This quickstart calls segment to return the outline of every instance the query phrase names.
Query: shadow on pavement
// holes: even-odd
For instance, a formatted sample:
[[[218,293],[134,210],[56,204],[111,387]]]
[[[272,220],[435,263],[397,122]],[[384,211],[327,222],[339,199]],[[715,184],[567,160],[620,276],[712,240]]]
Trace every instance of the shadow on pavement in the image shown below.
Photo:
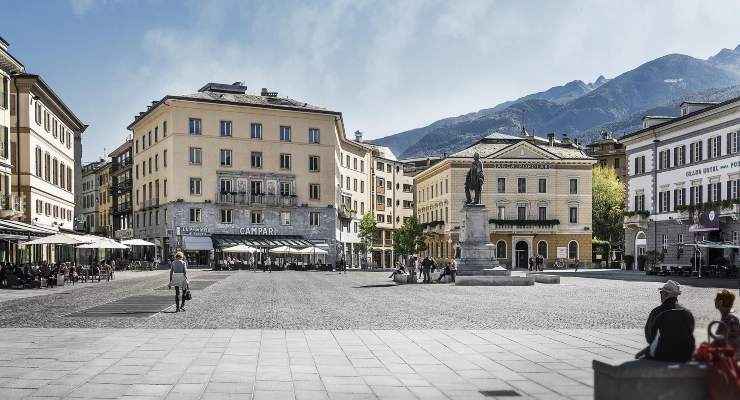
[[[355,288],[375,288],[390,287],[394,287],[399,286],[394,283],[390,284],[386,284],[368,285],[352,287]]]
[[[563,277],[573,277],[612,280],[648,282],[662,283],[668,280],[673,280],[682,285],[704,288],[723,288],[734,289],[738,288],[739,281],[737,279],[723,278],[704,278],[673,276],[669,275],[663,276],[647,275],[643,272],[624,271],[618,270],[580,271],[576,272],[572,270],[568,271],[552,270],[546,270],[541,274],[555,275]]]

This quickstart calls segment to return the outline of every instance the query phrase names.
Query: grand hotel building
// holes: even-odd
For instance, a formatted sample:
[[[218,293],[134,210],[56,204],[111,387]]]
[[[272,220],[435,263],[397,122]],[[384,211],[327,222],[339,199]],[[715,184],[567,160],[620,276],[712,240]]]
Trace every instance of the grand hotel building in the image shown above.
[[[651,250],[664,253],[663,264],[681,266],[693,265],[694,258],[705,266],[719,263],[722,256],[730,263],[738,264],[737,250],[740,243],[740,187],[740,97],[720,103],[704,102],[685,102],[680,105],[680,117],[644,116],[642,129],[625,135],[620,141],[626,146],[628,166],[628,207],[630,214],[625,220],[625,253],[637,257]],[[704,232],[691,232],[687,207],[700,208],[710,202],[719,222],[716,229]]]
[[[458,247],[463,216],[462,210],[465,199],[464,187],[465,177],[475,153],[479,154],[484,168],[485,180],[481,200],[489,212],[489,224],[492,256],[503,266],[526,269],[528,257],[542,254],[548,267],[558,258],[571,264],[578,258],[585,266],[591,262],[591,196],[592,168],[596,160],[584,154],[578,146],[566,139],[557,142],[552,134],[546,139],[530,135],[524,131],[518,136],[494,133],[465,149],[440,160],[414,176],[417,217],[426,227],[429,249],[424,253],[436,258],[452,257]]]
[[[326,250],[328,263],[343,257],[351,264],[358,262],[353,243],[357,242],[357,226],[362,211],[370,209],[370,188],[366,187],[372,158],[366,146],[346,139],[341,113],[283,97],[263,89],[259,96],[246,94],[247,86],[209,83],[192,95],[168,95],[148,106],[127,128],[133,132],[132,196],[134,236],[155,242],[159,256],[166,258],[176,249],[184,250],[192,265],[208,265],[219,248],[241,243],[265,249],[281,245],[301,248],[312,244]]]

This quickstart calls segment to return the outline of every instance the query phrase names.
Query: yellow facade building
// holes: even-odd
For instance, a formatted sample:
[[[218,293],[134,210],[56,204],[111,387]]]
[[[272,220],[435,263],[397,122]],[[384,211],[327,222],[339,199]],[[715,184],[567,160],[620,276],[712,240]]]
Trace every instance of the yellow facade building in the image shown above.
[[[543,255],[549,268],[558,258],[571,265],[578,258],[585,266],[591,262],[591,193],[592,167],[596,161],[582,152],[578,146],[567,141],[556,141],[553,134],[547,139],[532,136],[525,132],[520,136],[494,133],[465,149],[443,159],[414,176],[417,215],[429,235],[427,254],[439,259],[453,256],[459,244],[463,205],[465,201],[464,187],[466,174],[475,153],[479,154],[484,167],[485,179],[481,200],[488,210],[492,257],[496,257],[501,265],[517,268],[526,268],[529,257]]]

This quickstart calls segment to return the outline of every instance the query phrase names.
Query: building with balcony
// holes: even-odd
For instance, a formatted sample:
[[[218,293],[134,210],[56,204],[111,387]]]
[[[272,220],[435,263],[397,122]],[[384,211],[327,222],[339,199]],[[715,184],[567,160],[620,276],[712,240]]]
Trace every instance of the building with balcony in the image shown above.
[[[111,161],[111,171],[110,169],[111,183],[110,192],[112,199],[111,208],[113,238],[124,240],[133,238],[132,178],[133,154],[133,140],[129,137],[125,142],[112,152],[110,153]]]
[[[619,142],[610,132],[603,132],[599,139],[587,145],[585,153],[597,160],[596,166],[607,167],[614,169],[618,177],[622,182],[626,182],[627,171],[626,162],[626,156],[624,144]]]
[[[340,245],[338,258],[343,257],[349,267],[359,267],[367,264],[369,260],[364,257],[371,255],[359,245],[362,241],[360,237],[360,222],[364,215],[372,212],[371,205],[371,196],[370,179],[372,160],[372,146],[357,140],[341,140],[338,145],[336,162],[339,172],[336,178],[337,195],[339,199],[338,212],[338,226],[337,239]]]
[[[446,157],[413,176],[417,216],[429,237],[427,254],[435,258],[449,258],[458,252],[465,197],[464,187],[465,177],[475,153],[479,155],[484,168],[485,180],[480,200],[488,209],[492,256],[497,258],[501,265],[517,268],[527,268],[527,258],[541,254],[549,267],[558,258],[573,262],[578,258],[587,266],[591,261],[591,190],[592,168],[596,160],[583,153],[579,147],[566,139],[557,141],[552,133],[547,139],[530,135],[524,131],[518,136],[494,133],[463,150]]]
[[[740,142],[740,97],[720,103],[708,102],[685,102],[681,104],[679,117],[644,117],[642,129],[623,136],[619,141],[625,145],[628,164],[627,197],[629,214],[625,218],[625,253],[637,257],[651,250],[663,254],[663,264],[679,266],[708,267],[714,265],[739,265],[738,254],[740,223]]]
[[[73,217],[76,213],[75,190],[79,188],[78,176],[81,172],[80,160],[81,152],[81,136],[86,127],[42,78],[35,74],[23,73],[14,76],[11,91],[16,97],[18,107],[14,111],[18,115],[12,116],[12,147],[16,147],[15,171],[12,179],[13,191],[21,195],[28,204],[20,220],[24,222],[55,229],[73,230]]]
[[[80,203],[77,209],[79,213],[75,218],[75,230],[80,232],[89,233],[94,233],[98,231],[100,194],[99,189],[99,183],[97,170],[106,163],[102,160],[93,162],[82,165],[80,192],[76,195],[79,199]]]
[[[11,94],[12,77],[24,71],[24,66],[8,52],[9,44],[0,36],[0,219],[20,219],[24,214],[25,200],[18,191],[11,192],[11,178],[13,171],[11,149],[10,129],[13,124],[12,118],[18,117],[15,111],[19,105],[15,104],[17,96]]]
[[[110,173],[112,164],[110,161],[107,161],[96,170],[96,177],[98,184],[98,223],[96,227],[95,233],[102,236],[112,237],[112,196],[111,192],[112,186],[112,181]]]
[[[166,258],[176,249],[184,251],[191,265],[207,265],[221,256],[216,254],[220,248],[242,243],[263,249],[284,245],[301,248],[311,245],[322,247],[329,253],[326,260],[333,263],[346,247],[340,226],[339,210],[344,200],[339,178],[344,175],[338,160],[344,147],[352,147],[345,135],[341,113],[277,95],[264,89],[257,95],[247,94],[247,87],[241,84],[224,84],[208,83],[195,94],[165,96],[137,115],[128,127],[133,137],[133,166],[132,189],[134,237],[155,242],[158,256]]]

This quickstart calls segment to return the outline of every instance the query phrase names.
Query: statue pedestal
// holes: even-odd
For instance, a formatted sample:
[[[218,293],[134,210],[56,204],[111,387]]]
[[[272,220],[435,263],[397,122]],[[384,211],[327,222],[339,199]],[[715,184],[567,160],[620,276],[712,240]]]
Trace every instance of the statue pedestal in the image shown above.
[[[461,233],[461,256],[457,264],[457,275],[455,285],[464,286],[529,286],[534,284],[534,278],[525,276],[511,276],[511,271],[498,265],[495,255],[495,246],[490,243],[488,225],[488,211],[484,205],[466,205],[463,209],[464,221]]]
[[[457,276],[482,275],[510,275],[510,271],[504,268],[499,267],[495,255],[495,246],[490,243],[488,225],[488,212],[486,207],[482,205],[466,205],[463,209],[464,221],[460,239],[461,245],[461,256],[457,266]]]

